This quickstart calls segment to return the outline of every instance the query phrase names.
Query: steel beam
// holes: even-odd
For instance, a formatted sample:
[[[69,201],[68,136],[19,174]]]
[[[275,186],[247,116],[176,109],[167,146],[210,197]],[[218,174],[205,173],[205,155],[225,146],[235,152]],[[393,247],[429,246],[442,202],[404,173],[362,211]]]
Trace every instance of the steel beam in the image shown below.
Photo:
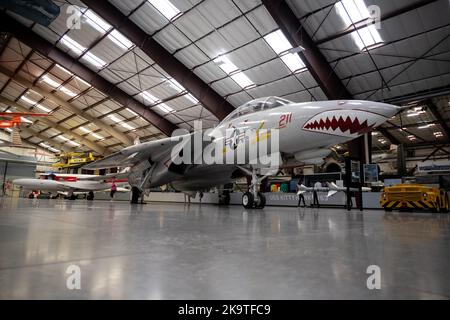
[[[19,131],[27,134],[33,137],[36,137],[44,141],[51,146],[59,150],[67,152],[73,151],[73,149],[65,145],[58,143],[57,143],[53,140],[29,128],[22,126]],[[32,142],[28,141],[29,138],[23,139],[24,139],[26,143],[32,143]],[[40,146],[33,143],[34,145],[35,145],[45,150],[47,148]]]
[[[104,155],[106,152],[105,148],[104,148],[89,140],[78,134],[77,134],[45,117],[42,117],[39,121],[56,130],[69,135],[73,136],[79,143],[83,144],[92,150],[95,151],[101,155]],[[12,106],[21,112],[29,112],[29,109],[21,105],[2,96],[0,96],[0,102],[7,105]]]
[[[447,123],[438,110],[437,106],[436,105],[431,99],[426,99],[425,103],[432,114],[442,128],[446,136],[446,140],[449,141],[450,139],[450,128]]]
[[[234,110],[233,106],[196,75],[193,71],[190,70],[161,45],[137,25],[110,3],[105,1],[91,0],[82,0],[88,7],[119,31],[143,51],[165,71],[200,101],[202,105],[220,120],[221,120]]]
[[[30,81],[23,77],[1,66],[0,67],[0,73],[2,73],[9,77],[21,85],[30,89],[36,92],[42,96],[51,100],[57,104],[70,113],[75,114],[89,121],[108,133],[112,136],[120,141],[127,146],[132,145],[132,139],[128,137],[121,132],[116,130],[108,125],[104,123],[95,117],[90,115],[82,110],[74,106],[68,102],[62,99],[55,94],[50,91],[44,89],[35,85]]]
[[[303,27],[287,3],[283,0],[261,0],[270,14],[289,41],[293,47],[297,47],[302,46],[305,50],[298,53],[302,59],[311,74],[322,90],[329,99],[351,99],[352,96],[331,67],[324,56],[320,51],[309,35]]]
[[[389,140],[391,144],[400,145],[401,143],[398,139],[389,132],[387,128],[381,126],[376,129],[376,130],[380,132],[385,138]]]
[[[2,12],[0,14],[0,29],[11,33],[20,41],[58,64],[68,70],[120,104],[131,109],[147,121],[152,124],[162,132],[168,136],[178,127],[169,121],[153,111],[143,104],[136,100],[128,94],[93,71],[37,34],[28,28]]]

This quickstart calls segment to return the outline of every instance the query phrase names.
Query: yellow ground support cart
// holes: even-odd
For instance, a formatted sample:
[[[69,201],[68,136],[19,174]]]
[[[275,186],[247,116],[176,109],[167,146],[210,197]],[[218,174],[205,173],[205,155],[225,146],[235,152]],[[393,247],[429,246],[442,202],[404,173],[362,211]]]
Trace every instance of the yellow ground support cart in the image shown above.
[[[385,187],[380,199],[380,204],[387,212],[396,209],[429,209],[435,212],[448,212],[449,208],[449,199],[447,191],[443,189],[439,189],[434,187],[430,187],[418,184],[399,184],[388,187]]]

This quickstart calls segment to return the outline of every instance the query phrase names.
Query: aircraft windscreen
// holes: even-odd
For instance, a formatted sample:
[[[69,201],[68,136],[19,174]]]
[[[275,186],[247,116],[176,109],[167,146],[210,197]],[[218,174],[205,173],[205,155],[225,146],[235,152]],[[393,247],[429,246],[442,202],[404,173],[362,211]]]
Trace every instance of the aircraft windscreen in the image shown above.
[[[271,109],[286,105],[292,103],[291,101],[277,97],[268,97],[264,98],[261,98],[250,101],[244,104],[239,107],[234,111],[227,116],[223,121],[223,122],[246,115],[247,114],[254,113],[260,111]]]

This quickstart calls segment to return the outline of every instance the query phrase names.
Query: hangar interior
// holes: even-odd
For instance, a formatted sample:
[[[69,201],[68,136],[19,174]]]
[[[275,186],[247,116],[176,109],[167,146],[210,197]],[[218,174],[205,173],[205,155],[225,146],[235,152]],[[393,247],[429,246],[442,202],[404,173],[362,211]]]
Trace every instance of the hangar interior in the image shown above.
[[[40,10],[10,1],[0,4],[0,130],[1,234],[0,295],[2,299],[46,298],[123,299],[237,298],[242,299],[403,298],[450,299],[449,277],[446,267],[450,261],[449,233],[450,147],[450,3],[446,0],[319,0],[113,0],[105,1],[83,0],[39,1]],[[332,152],[317,162],[287,167],[267,176],[259,186],[265,198],[262,210],[242,208],[241,203],[250,182],[248,175],[231,184],[188,195],[165,183],[146,192],[138,205],[128,203],[133,196],[128,185],[112,196],[109,188],[76,194],[69,187],[57,192],[21,187],[12,182],[17,179],[49,179],[64,173],[60,181],[83,180],[78,175],[108,176],[120,173],[121,165],[104,169],[83,169],[84,165],[103,159],[131,146],[171,137],[178,130],[215,129],[227,115],[248,101],[272,96],[298,103],[363,100],[400,106],[399,112],[363,136],[332,146]],[[86,285],[80,290],[66,290],[64,271],[72,262],[86,270]],[[366,289],[366,267],[378,264],[383,272],[381,291]],[[358,190],[350,190],[351,158],[358,164]],[[363,167],[376,171],[374,176],[365,176]],[[300,197],[305,197],[306,204],[300,207]]]

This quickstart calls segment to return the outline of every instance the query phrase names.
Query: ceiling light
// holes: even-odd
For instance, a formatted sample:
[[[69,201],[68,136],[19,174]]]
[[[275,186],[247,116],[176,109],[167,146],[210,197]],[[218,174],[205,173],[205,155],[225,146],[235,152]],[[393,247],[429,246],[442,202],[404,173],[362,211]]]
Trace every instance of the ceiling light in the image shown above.
[[[240,86],[244,89],[254,85],[254,84],[243,72],[239,72],[232,75],[231,76],[232,79]]]
[[[99,69],[101,69],[105,67],[107,63],[101,59],[90,52],[87,52],[83,57],[82,59],[86,60],[88,62]]]
[[[113,30],[108,36],[112,42],[119,46],[120,47],[125,50],[128,50],[134,46],[132,42],[118,31],[117,30]]]
[[[60,42],[70,50],[74,52],[75,54],[79,56],[80,55],[87,49],[81,45],[74,40],[72,39],[66,34],[61,38]]]
[[[416,140],[416,137],[413,135],[409,135],[406,137],[410,140]]]
[[[155,8],[169,20],[171,20],[175,18],[181,14],[181,13],[170,1],[166,0],[148,0],[148,2],[152,4]]]
[[[88,9],[84,14],[85,20],[85,22],[92,26],[94,29],[103,34],[110,30],[113,27],[105,21],[96,14],[91,10]]]
[[[379,134],[378,132],[374,131],[373,130],[372,135],[374,135],[375,136]]]
[[[439,131],[437,132],[433,132],[434,136],[437,138],[443,137],[443,133]]]

